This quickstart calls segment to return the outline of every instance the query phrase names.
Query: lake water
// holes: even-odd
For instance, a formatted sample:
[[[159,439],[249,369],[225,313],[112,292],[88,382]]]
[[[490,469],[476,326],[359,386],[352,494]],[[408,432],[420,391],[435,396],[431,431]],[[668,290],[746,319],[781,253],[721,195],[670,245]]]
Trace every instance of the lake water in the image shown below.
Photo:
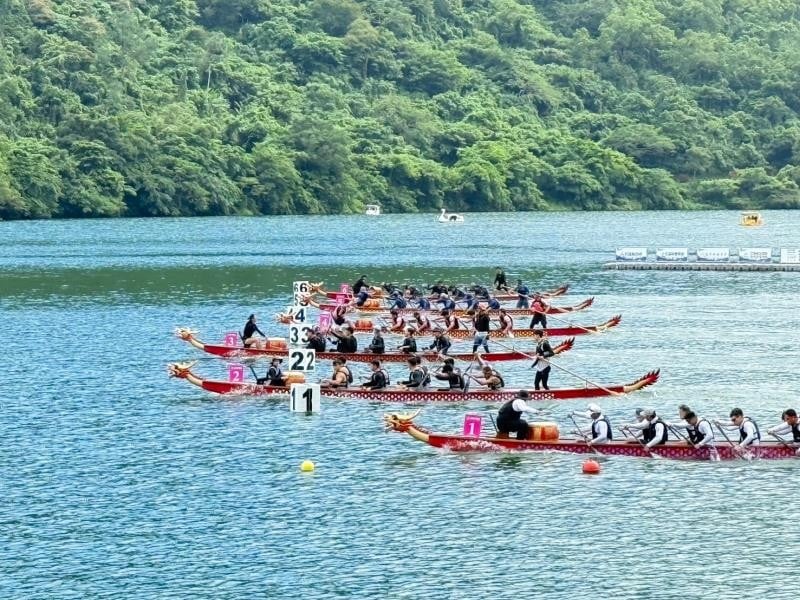
[[[601,270],[617,246],[797,247],[800,243],[800,212],[764,211],[764,228],[739,228],[737,212],[468,214],[464,225],[439,225],[433,215],[0,222],[0,309],[4,355],[0,407],[0,596],[4,598],[572,598],[796,598],[800,531],[796,526],[798,461],[689,463],[617,457],[603,461],[600,476],[581,475],[583,457],[570,455],[444,453],[382,428],[382,414],[404,407],[324,399],[321,415],[290,414],[285,403],[255,398],[221,399],[166,375],[169,361],[199,359],[196,371],[211,378],[226,378],[225,362],[205,357],[172,336],[175,326],[193,326],[206,341],[218,341],[255,311],[273,336],[286,332],[271,319],[288,304],[293,279],[324,280],[332,287],[366,273],[372,280],[490,282],[497,264],[539,289],[570,282],[570,293],[554,303],[566,306],[595,295],[595,305],[569,320],[592,325],[621,312],[622,325],[601,336],[581,336],[559,363],[593,381],[622,384],[658,367],[663,379],[650,390],[601,402],[614,424],[627,422],[637,406],[652,406],[670,418],[684,401],[708,417],[722,417],[739,405],[765,429],[779,422],[782,409],[798,405],[799,273],[617,272]],[[459,431],[466,411],[487,413],[488,405],[426,407],[418,420],[433,430]],[[527,385],[533,378],[527,362],[500,365],[508,384]],[[549,417],[568,429],[567,412],[585,408],[586,400],[553,403]],[[583,383],[555,370],[550,385],[569,388]],[[313,475],[297,469],[304,458],[318,465]],[[395,380],[404,369],[390,367]]]

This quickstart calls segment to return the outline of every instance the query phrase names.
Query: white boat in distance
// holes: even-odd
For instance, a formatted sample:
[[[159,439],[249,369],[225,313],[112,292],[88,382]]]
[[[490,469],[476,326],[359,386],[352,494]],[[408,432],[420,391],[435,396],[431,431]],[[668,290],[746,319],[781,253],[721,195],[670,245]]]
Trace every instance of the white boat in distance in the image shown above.
[[[457,213],[447,213],[445,208],[442,208],[440,216],[438,218],[438,222],[443,223],[464,223],[464,217]]]
[[[379,205],[375,204],[367,204],[365,207],[365,215],[376,216],[381,215],[381,209]]]

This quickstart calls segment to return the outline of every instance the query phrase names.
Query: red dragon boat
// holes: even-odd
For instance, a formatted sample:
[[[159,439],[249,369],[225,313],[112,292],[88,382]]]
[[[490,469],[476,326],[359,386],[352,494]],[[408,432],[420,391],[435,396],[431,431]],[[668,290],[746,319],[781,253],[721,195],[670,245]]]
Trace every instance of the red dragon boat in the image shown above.
[[[323,282],[310,284],[310,292],[316,294],[320,294],[330,299],[337,299],[341,294],[341,292],[323,290]],[[560,296],[566,294],[570,286],[566,284],[557,288],[543,292],[540,292],[543,298],[550,298]],[[516,301],[519,294],[513,293],[494,294],[497,299],[501,301]],[[384,289],[372,286],[370,291],[373,298],[383,298],[388,297]],[[348,299],[352,298],[352,294],[347,294]],[[435,296],[429,296],[432,300]]]
[[[476,437],[463,435],[431,432],[413,422],[420,410],[412,414],[404,415],[395,413],[384,415],[384,422],[388,429],[406,433],[415,439],[435,447],[461,452],[536,451],[650,458],[656,457],[678,460],[733,460],[742,458],[775,459],[786,459],[796,457],[795,448],[779,442],[762,442],[759,446],[742,455],[729,444],[718,444],[715,449],[707,448],[695,448],[682,441],[671,441],[648,450],[640,444],[623,441],[614,441],[589,447],[583,439],[560,438],[551,440],[519,440],[501,435]]]
[[[251,357],[287,357],[291,351],[285,339],[271,339],[273,346],[264,348],[237,346],[228,346],[220,344],[207,344],[196,338],[193,331],[184,328],[180,328],[175,331],[177,337],[189,343],[197,349],[222,358],[236,359]],[[328,352],[316,352],[316,359],[333,359],[341,356],[352,362],[362,362],[367,363],[377,358],[383,362],[396,363],[406,362],[412,354],[397,352],[390,352],[382,354],[375,354],[367,352],[350,353]],[[498,362],[520,360],[530,360],[530,355],[534,350],[527,351],[523,350],[515,351],[485,353],[481,354],[482,359],[489,362]],[[565,340],[553,347],[554,354],[559,354],[569,351],[574,345],[574,337]],[[419,352],[413,354],[431,362],[441,362],[443,358],[436,352]],[[470,363],[474,358],[474,353],[451,353],[447,356]]]
[[[466,392],[434,389],[418,390],[397,389],[369,390],[358,387],[347,388],[323,389],[322,393],[327,397],[342,399],[355,399],[376,402],[413,403],[446,403],[476,401],[481,402],[504,402],[516,397],[518,389],[505,389],[494,391],[484,389]],[[170,376],[184,379],[203,389],[214,393],[228,395],[287,396],[290,388],[247,382],[203,379],[190,371],[193,364],[174,363],[169,365]],[[552,389],[544,391],[529,391],[531,401],[546,401],[601,397],[633,392],[656,383],[659,377],[659,370],[648,373],[631,384],[607,386],[603,388],[592,387]]]
[[[348,307],[347,312],[370,315],[378,315],[388,316],[390,309],[386,306],[381,304],[381,300],[377,299],[366,300],[365,306],[360,307],[352,306]],[[595,297],[590,297],[576,305],[564,307],[548,306],[545,311],[545,314],[563,314],[581,311],[592,306]],[[526,316],[530,317],[532,314],[530,309],[520,308],[505,308],[506,313],[512,316]],[[337,304],[324,303],[320,304],[309,298],[308,301],[309,305],[331,312],[337,308]],[[397,309],[400,314],[411,314],[419,310],[415,308]],[[462,316],[467,313],[467,309],[457,309],[454,311],[457,316]],[[494,310],[487,310],[490,315],[499,315],[499,309]]]
[[[549,337],[573,336],[579,335],[601,333],[606,331],[611,328],[616,327],[621,321],[621,315],[616,315],[600,325],[585,326],[577,325],[570,325],[562,327],[550,327],[546,329],[547,333]],[[474,337],[474,332],[467,329],[450,330],[448,334],[451,339],[464,339]],[[523,328],[517,329],[516,327],[513,331],[514,335],[513,339],[530,338],[534,337],[534,333],[535,329]],[[503,338],[500,330],[492,330],[490,333],[490,338]]]

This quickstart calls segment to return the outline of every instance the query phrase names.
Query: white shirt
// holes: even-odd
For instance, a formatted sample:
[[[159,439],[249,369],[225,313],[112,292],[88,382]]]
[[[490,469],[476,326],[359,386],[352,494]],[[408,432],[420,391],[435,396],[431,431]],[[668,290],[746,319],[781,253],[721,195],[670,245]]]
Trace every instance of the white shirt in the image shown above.
[[[695,446],[697,447],[714,446],[714,432],[709,422],[705,420],[700,420],[695,428],[703,437]]]
[[[540,413],[539,409],[528,406],[524,399],[518,398],[512,402],[511,408],[515,411],[520,412]]]
[[[759,445],[759,441],[756,435],[756,428],[753,422],[745,419],[741,427],[744,431],[746,438],[739,443],[740,446],[745,447],[752,445],[755,446]]]
[[[649,422],[646,420],[641,420],[624,426],[622,429],[627,429],[633,434],[635,439],[641,438],[643,434],[643,430],[649,426]]]
[[[601,444],[606,443],[609,439],[609,434],[608,427],[603,414],[600,414],[597,419],[593,420],[592,424],[597,426],[595,428],[597,435],[591,441],[592,444]],[[591,412],[588,411],[583,413],[573,413],[573,415],[591,418]],[[591,429],[587,432],[585,432],[579,428],[579,432],[587,437],[592,434]]]
[[[771,434],[775,434],[779,435],[791,433],[792,431],[792,425],[785,422],[772,428],[766,431]]]

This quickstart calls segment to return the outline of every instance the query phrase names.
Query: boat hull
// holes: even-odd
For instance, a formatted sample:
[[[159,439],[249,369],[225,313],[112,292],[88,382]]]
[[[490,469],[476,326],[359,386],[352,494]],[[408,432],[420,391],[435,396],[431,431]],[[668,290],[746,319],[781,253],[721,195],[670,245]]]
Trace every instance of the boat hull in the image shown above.
[[[497,391],[485,390],[476,390],[467,392],[431,389],[423,390],[400,390],[396,389],[370,390],[354,387],[343,389],[322,389],[323,395],[330,398],[361,400],[373,402],[416,404],[474,402],[499,403],[514,399],[517,395],[518,389],[505,389]],[[578,398],[593,398],[628,393],[656,383],[659,376],[658,371],[653,371],[632,384],[607,386],[602,388],[594,387],[553,389],[541,391],[528,390],[531,401],[543,401],[566,400]],[[179,376],[204,389],[217,394],[241,396],[286,396],[289,392],[288,388],[245,382],[203,379],[186,369]]]
[[[522,451],[557,452],[610,456],[627,456],[645,458],[659,457],[675,460],[733,460],[742,458],[730,444],[717,444],[716,457],[710,448],[694,448],[683,442],[671,442],[654,447],[649,453],[640,443],[615,442],[594,446],[594,450],[582,440],[561,439],[557,441],[545,442],[487,437],[478,438],[456,435],[428,433],[428,442],[431,446],[461,452]],[[752,451],[747,458],[762,459],[779,459],[796,458],[795,450],[777,443],[765,442]]]
[[[573,325],[562,327],[550,327],[546,329],[547,333],[549,337],[573,336],[588,334],[600,333],[617,326],[621,320],[621,315],[617,315],[606,322],[600,325],[587,326]],[[465,339],[474,337],[474,332],[466,329],[460,329],[447,332],[451,339]],[[514,339],[525,339],[534,337],[535,329],[522,328],[522,329],[513,329]],[[500,330],[492,330],[490,333],[490,338],[503,338],[505,337]]]

